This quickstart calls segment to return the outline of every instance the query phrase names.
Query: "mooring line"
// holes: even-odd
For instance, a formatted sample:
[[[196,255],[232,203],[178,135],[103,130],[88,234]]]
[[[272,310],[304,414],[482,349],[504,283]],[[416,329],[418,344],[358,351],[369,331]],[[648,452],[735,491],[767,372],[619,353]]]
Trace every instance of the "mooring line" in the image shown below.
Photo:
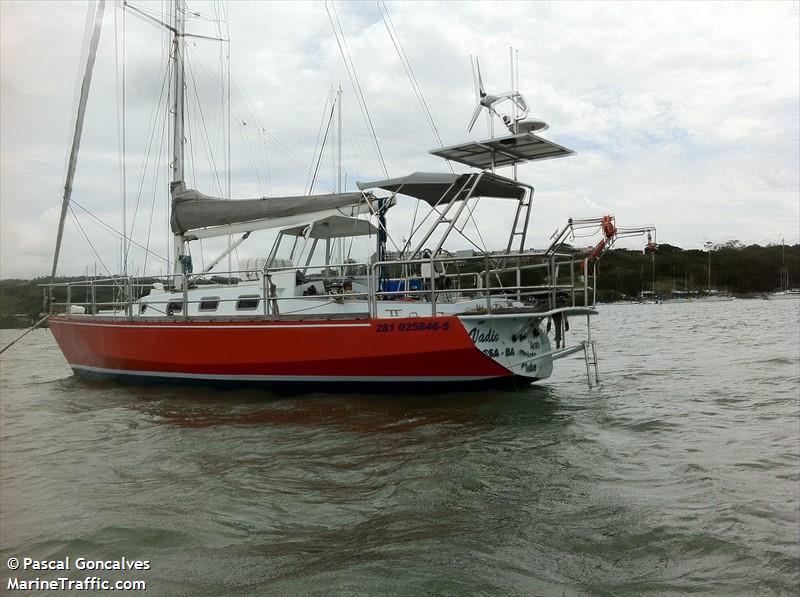
[[[1,354],[29,333],[38,327],[42,324],[49,318],[49,314],[48,314],[35,323],[32,327],[27,330],[17,338],[7,345],[0,350],[0,354]]]

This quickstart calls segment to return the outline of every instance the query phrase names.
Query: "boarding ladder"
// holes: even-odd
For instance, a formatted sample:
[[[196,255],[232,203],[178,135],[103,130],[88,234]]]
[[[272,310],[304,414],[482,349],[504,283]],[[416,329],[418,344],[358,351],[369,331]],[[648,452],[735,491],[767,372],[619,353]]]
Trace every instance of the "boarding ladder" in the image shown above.
[[[519,252],[524,252],[524,247],[531,211],[533,196],[533,188],[526,192],[523,197],[518,203],[513,224],[506,251],[506,255],[510,253],[516,237],[519,237]]]
[[[595,341],[589,339],[582,342],[586,367],[587,381],[590,388],[600,384],[599,376],[597,356],[596,345]]]

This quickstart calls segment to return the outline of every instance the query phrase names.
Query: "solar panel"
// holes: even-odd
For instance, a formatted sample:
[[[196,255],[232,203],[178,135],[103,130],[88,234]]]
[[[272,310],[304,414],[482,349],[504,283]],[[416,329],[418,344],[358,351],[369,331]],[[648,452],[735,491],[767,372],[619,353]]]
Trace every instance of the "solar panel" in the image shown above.
[[[522,133],[481,141],[474,141],[429,151],[433,155],[481,169],[487,169],[533,161],[563,157],[574,154],[572,150],[530,133]]]

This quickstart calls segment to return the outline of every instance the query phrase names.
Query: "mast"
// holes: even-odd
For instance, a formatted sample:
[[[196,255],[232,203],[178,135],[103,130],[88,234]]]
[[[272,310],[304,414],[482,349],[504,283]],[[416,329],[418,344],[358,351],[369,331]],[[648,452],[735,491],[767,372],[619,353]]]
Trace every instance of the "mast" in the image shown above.
[[[515,63],[514,48],[509,46],[510,65],[511,85],[512,94],[518,93],[516,77],[515,76]],[[518,111],[518,107],[515,101],[512,101],[513,125],[513,131],[510,131],[514,134],[518,134],[518,120],[519,116]],[[518,181],[517,164],[514,162],[513,169],[513,175],[512,177],[514,181]],[[517,52],[517,61],[518,59],[518,50]]]
[[[788,271],[785,264],[785,240],[786,239],[782,238],[782,255],[781,278],[781,291],[787,291],[789,286],[789,280]],[[784,279],[785,281],[785,287],[784,284]]]
[[[184,35],[185,19],[185,0],[174,0],[174,12],[172,21],[173,31],[171,58],[173,62],[172,77],[172,92],[173,104],[171,109],[172,115],[173,146],[171,196],[174,202],[174,195],[184,187],[184,118],[185,100],[184,96],[185,78],[184,64],[185,60],[185,39]],[[184,252],[185,240],[182,234],[176,233],[174,237],[174,274],[179,275],[191,272],[191,267],[186,267]],[[177,277],[176,284],[180,281]]]
[[[341,103],[342,93],[342,88],[339,84],[336,94],[337,118],[337,193],[342,193],[342,107]],[[344,259],[344,255],[343,238],[337,239],[338,250],[338,254],[337,258],[340,265],[341,276],[344,277],[344,273],[345,269],[343,265]]]
[[[338,134],[337,147],[337,193],[342,193],[342,114],[342,108],[341,104],[342,92],[342,88],[339,84],[337,91],[337,130]]]
[[[65,183],[53,262],[51,276],[51,282],[53,282],[56,274],[66,215],[71,198],[72,188],[76,167],[89,91],[98,47],[103,17],[105,0],[98,0],[93,26],[93,30],[88,53],[86,67],[80,91],[79,103]]]

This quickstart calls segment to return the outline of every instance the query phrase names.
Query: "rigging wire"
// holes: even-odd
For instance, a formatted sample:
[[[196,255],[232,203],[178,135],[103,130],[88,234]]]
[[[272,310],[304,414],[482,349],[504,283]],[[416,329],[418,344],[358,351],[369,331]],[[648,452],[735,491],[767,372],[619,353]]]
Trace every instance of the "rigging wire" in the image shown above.
[[[476,208],[481,197],[476,197],[472,207],[467,206],[468,216],[467,221],[472,221],[474,227],[483,246],[482,250],[486,253],[488,250],[487,246],[475,219],[474,220],[473,213]],[[459,231],[465,239],[469,241],[481,251],[481,247],[479,247],[461,231]]]
[[[89,210],[81,205],[73,199],[70,204],[77,207],[111,232],[121,238],[123,237],[122,233],[117,230],[105,222],[105,221],[94,214]],[[150,250],[134,241],[133,244],[158,258],[168,262],[168,259]]]
[[[385,177],[389,178],[388,172],[373,124],[349,49],[345,35],[334,3],[326,0],[325,7],[347,73],[363,118],[367,124]],[[378,217],[379,225],[386,234],[387,238],[398,251],[399,248],[386,227]],[[366,203],[372,215],[377,217],[377,213],[373,208],[370,201]]]
[[[137,190],[136,201],[128,240],[126,248],[126,255],[128,254],[131,240],[135,229],[141,200],[143,195],[144,185],[152,154],[153,142],[156,136],[156,131],[160,129],[159,122],[159,117],[162,100],[166,99],[168,76],[170,69],[165,69],[165,75],[162,80],[162,85],[157,97],[157,101],[153,105],[150,119],[152,122],[152,127],[148,127],[150,131],[145,151],[145,158]],[[159,142],[159,156],[160,152],[161,142]]]
[[[388,9],[385,0],[375,0],[380,12],[382,6],[381,16],[388,33],[402,64],[427,121],[440,147],[444,146],[437,127],[419,84]],[[477,205],[477,201],[469,212],[468,218],[473,224],[483,246],[483,251],[487,251],[485,241],[473,216],[473,212]],[[410,230],[414,230],[419,205],[418,201],[415,208]],[[450,160],[445,160],[450,172],[455,173]],[[462,233],[463,237],[481,250],[474,242]]]
[[[325,117],[328,112],[328,106],[330,99],[330,93],[326,98],[325,104],[324,104],[321,118],[314,146],[314,152],[312,156],[312,167],[315,162],[317,162],[316,157],[317,151],[319,147],[320,155],[325,142],[322,146],[320,146],[320,139],[322,136],[323,127],[325,126]],[[304,194],[309,194],[309,187],[313,186],[312,173],[310,169],[304,188]],[[330,126],[330,117],[327,125]]]
[[[312,166],[308,166],[302,163],[296,154],[281,141],[272,133],[264,127],[258,115],[250,109],[243,92],[235,76],[233,80],[234,89],[238,94],[245,108],[258,124],[259,130],[251,129],[249,132],[259,137],[264,142],[268,142],[278,154],[286,160],[291,165],[306,173],[310,178],[312,170]],[[332,193],[336,191],[325,181],[318,182]],[[241,118],[241,114],[234,109],[234,113]],[[324,121],[324,110],[323,112],[323,123]]]
[[[261,179],[261,175],[257,166],[255,155],[252,149],[249,138],[245,131],[247,130],[247,121],[241,121],[241,128],[239,130],[244,141],[247,152],[248,161],[252,168],[256,178],[259,195],[264,196],[264,186]]]
[[[390,38],[407,75],[427,122],[431,129],[440,147],[444,147],[442,140],[437,127],[415,74],[412,66],[403,46],[392,19],[387,6],[384,0],[375,0],[380,12],[382,6],[381,16]],[[449,160],[446,160],[447,165],[451,173],[455,173]]]
[[[158,194],[158,184],[161,173],[160,169],[154,168],[153,186],[151,194],[152,196],[149,222],[147,232],[147,238],[145,244],[145,251],[143,269],[143,275],[146,275],[146,271],[152,225],[155,209],[155,201]],[[167,125],[167,112],[165,109],[163,116],[163,121],[161,127],[161,132],[157,154],[160,158],[163,154],[164,142],[166,137]],[[168,214],[170,210],[165,210]],[[168,65],[167,71],[170,70]]]
[[[347,138],[350,148],[352,156],[359,156],[358,165],[360,166],[360,170],[367,171],[369,161],[367,157],[367,153],[362,142],[361,135],[357,135],[348,133]],[[343,112],[344,126],[345,130],[350,131],[355,130],[355,129],[346,112]],[[351,161],[355,161],[354,157],[351,156]]]
[[[227,11],[227,5],[222,2],[214,4],[215,14],[220,17],[217,22],[218,37],[222,38],[222,15],[224,15],[226,45],[219,44],[220,56],[220,74],[225,73],[225,80],[221,82],[221,89],[223,104],[227,109],[221,116],[223,139],[226,150],[226,198],[230,200],[232,195],[232,172],[231,149],[231,64],[230,60],[231,48],[230,26]],[[232,267],[232,257],[231,252],[232,236],[228,234],[227,239],[228,248],[227,265],[230,279]],[[238,261],[238,249],[233,248]],[[223,59],[223,48],[227,49],[224,53],[225,61]]]
[[[197,88],[196,79],[191,61],[187,60],[189,76],[192,84],[192,88],[197,104],[197,113],[199,114],[203,140],[207,143],[204,149],[207,149],[207,153],[211,168],[212,174],[212,185],[215,180],[220,196],[224,193],[217,166],[206,123],[205,117]],[[194,54],[187,44],[187,49]]]
[[[69,211],[82,236],[93,252],[95,256],[99,261],[110,277],[113,277],[113,275],[92,243],[76,215],[71,204],[69,207]],[[71,203],[75,203],[73,200]]]
[[[128,245],[125,240],[125,236],[128,235],[127,219],[128,215],[127,210],[127,115],[126,70],[127,28],[127,14],[125,10],[122,13],[122,167],[122,176],[123,224],[122,228],[123,234],[123,276],[127,276],[128,270]]]
[[[256,136],[264,142],[268,142],[278,154],[290,164],[299,170],[304,171],[310,174],[312,172],[311,168],[300,162],[298,157],[291,150],[287,148],[269,131],[261,126],[259,121],[260,130],[252,129],[248,129],[248,133]],[[328,189],[332,194],[336,191],[324,180],[318,180],[317,182]],[[242,117],[235,109],[234,111],[237,117]]]
[[[145,243],[145,251],[143,273],[147,271],[147,259],[150,248],[150,236],[153,229],[152,223],[155,210],[155,203],[159,187],[159,178],[166,172],[161,168],[154,168],[153,187],[151,192],[153,197],[150,208],[150,223],[147,229],[147,239]],[[164,110],[162,115],[161,134],[158,145],[158,163],[165,163],[169,161],[169,146],[168,137],[169,125],[167,117],[169,110]],[[170,208],[163,210],[166,217],[164,229],[167,235],[165,247],[169,256]],[[161,66],[164,67],[164,63],[170,43],[168,36],[163,35]],[[172,70],[172,61],[167,59],[165,81],[171,80]],[[169,105],[170,86],[167,86],[166,94],[166,104]],[[167,205],[171,206],[171,196],[167,192]],[[169,272],[169,259],[167,258],[167,269]],[[167,18],[165,7],[163,18]],[[166,183],[163,188],[167,189]]]
[[[324,148],[328,137],[333,119],[335,103],[332,103],[328,122],[320,148],[316,166],[314,170],[310,185],[306,194],[310,195],[312,194],[314,185],[316,181],[323,155]]]
[[[115,87],[117,98],[116,106],[117,114],[117,133],[119,164],[120,190],[122,209],[123,248],[121,268],[123,275],[127,275],[127,246],[124,240],[127,234],[127,193],[126,174],[127,170],[126,157],[126,89],[125,85],[126,75],[125,57],[126,51],[126,11],[122,10],[122,38],[121,42],[122,50],[122,76],[120,85],[119,31],[118,16],[119,6],[115,5],[114,20],[115,81]]]
[[[368,125],[381,165],[384,175],[389,178],[388,172],[366,102],[349,50],[345,36],[334,3],[326,0],[325,6],[345,67],[347,73],[356,96],[357,102],[364,118]]]
[[[210,16],[195,12],[190,15],[216,24],[217,40],[228,45],[219,47],[219,71],[212,70],[191,47],[187,46],[193,60],[189,62],[190,77],[197,102],[197,110],[200,120],[199,125],[203,134],[204,145],[212,172],[212,188],[215,182],[219,196],[229,200],[232,194],[231,185],[232,168],[231,153],[231,93],[230,38],[229,21],[226,8],[224,3],[213,3],[214,16]],[[192,62],[206,68],[211,77],[219,86],[222,103],[227,109],[220,112],[219,118],[220,128],[215,127],[214,138],[212,139],[200,99],[197,84],[197,79]],[[223,187],[213,148],[217,137],[216,131],[221,129],[222,143],[225,147],[223,164],[225,168],[226,188]],[[259,189],[263,196],[263,184],[254,152],[246,135],[242,134],[248,154],[248,159],[256,176]],[[231,270],[231,255],[228,254],[228,269]],[[223,39],[222,30],[224,24],[227,34]],[[203,247],[200,243],[201,261],[203,260]],[[247,127],[246,120],[240,117],[243,126]],[[228,236],[228,246],[232,245],[230,236]],[[238,250],[234,248],[234,253],[238,256]]]
[[[394,47],[425,117],[426,121],[434,135],[440,147],[444,146],[439,132],[414,71],[384,0],[376,0],[376,4],[381,13],[381,17]],[[416,201],[410,227],[411,233],[409,238],[413,237],[420,202]],[[451,173],[455,173],[450,161],[446,160],[447,166]]]
[[[186,101],[184,108],[185,134],[188,141],[186,144],[188,147],[188,166],[191,170],[192,175],[191,184],[188,178],[184,181],[186,186],[190,188],[196,188],[200,185],[197,173],[197,163],[200,159],[195,157],[194,143],[190,142],[194,139],[192,117],[194,114],[190,103]]]
[[[266,175],[268,196],[272,195],[271,177],[270,173],[269,158],[267,148],[266,140],[262,138],[262,142],[264,153],[264,158]]]
[[[230,90],[236,93],[243,107],[244,114],[231,105],[231,113],[239,120],[245,121],[249,119],[257,123],[257,129],[248,127],[248,133],[257,136],[260,140],[265,141],[284,159],[291,165],[303,172],[310,173],[312,169],[310,166],[303,164],[296,154],[264,126],[259,116],[251,109],[241,85],[232,70],[230,71],[231,83]],[[325,181],[320,179],[319,184],[327,188],[332,194],[336,191]],[[207,68],[207,64],[199,56],[195,56],[196,61]],[[215,76],[210,68],[211,76]]]

